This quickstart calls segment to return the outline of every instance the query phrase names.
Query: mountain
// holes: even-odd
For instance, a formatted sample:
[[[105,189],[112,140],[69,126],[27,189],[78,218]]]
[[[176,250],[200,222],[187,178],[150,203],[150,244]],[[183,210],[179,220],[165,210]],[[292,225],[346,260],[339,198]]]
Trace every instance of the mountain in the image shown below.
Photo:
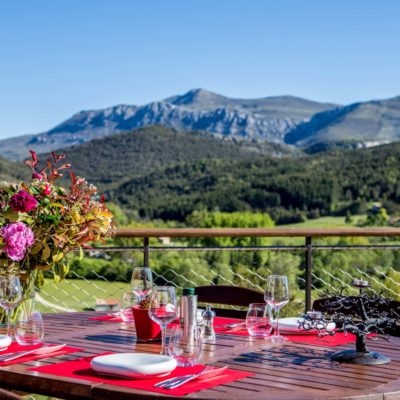
[[[288,133],[285,138],[286,143],[293,144],[303,147],[316,146],[322,143],[329,144],[351,142],[359,146],[369,147],[369,146],[393,142],[400,140],[400,96],[391,99],[375,101],[361,102],[323,112],[318,113],[312,117],[310,121],[304,122],[300,124]]]
[[[82,111],[48,131],[35,135],[27,135],[0,141],[0,155],[10,159],[19,159],[26,156],[28,149],[32,149],[42,153],[74,145],[85,143],[95,138],[152,125],[160,125],[180,131],[208,131],[220,137],[237,138],[247,140],[266,141],[276,143],[282,143],[285,135],[303,121],[308,120],[316,113],[334,108],[336,104],[320,103],[290,96],[267,97],[259,99],[233,99],[201,89],[194,89],[183,95],[170,97],[162,101],[154,102],[140,107],[132,105],[120,105],[101,110]]]
[[[163,170],[136,177],[107,192],[108,199],[118,203],[128,210],[135,210],[143,217],[182,221],[195,210],[205,210],[212,211],[216,209],[227,212],[252,210],[270,213],[274,220],[280,222],[299,221],[306,216],[333,215],[344,215],[348,212],[355,213],[365,213],[369,202],[381,201],[391,214],[400,215],[400,143],[396,143],[367,149],[346,150],[322,153],[305,157],[273,158],[256,155],[250,160],[211,160],[207,162],[187,163],[168,167]]]
[[[283,145],[265,146],[260,151],[260,146],[255,147],[246,142],[235,143],[235,141],[218,139],[210,133],[186,132],[179,132],[172,129],[159,126],[152,126],[92,140],[88,143],[77,145],[64,149],[67,161],[72,164],[74,172],[84,177],[91,183],[95,184],[102,191],[106,188],[114,187],[136,176],[162,170],[168,166],[188,162],[206,161],[215,159],[222,160],[231,160],[250,159],[260,154],[272,154],[280,156],[290,154]],[[49,155],[40,155],[40,159],[46,160]]]

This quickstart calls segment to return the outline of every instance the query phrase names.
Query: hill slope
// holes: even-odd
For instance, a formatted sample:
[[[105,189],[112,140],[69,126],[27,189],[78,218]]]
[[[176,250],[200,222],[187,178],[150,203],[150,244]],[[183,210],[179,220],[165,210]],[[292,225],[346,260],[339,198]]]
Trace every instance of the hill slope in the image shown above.
[[[392,99],[351,104],[351,105],[316,114],[310,121],[303,123],[299,125],[286,135],[284,142],[304,147],[324,143],[344,142],[351,141],[365,146],[392,142],[400,140],[400,96]]]
[[[7,182],[17,182],[21,180],[28,179],[31,174],[29,168],[25,166],[22,162],[12,162],[0,157],[0,182],[4,181]]]
[[[195,209],[201,209],[229,211],[257,210],[270,212],[275,215],[281,209],[301,211],[326,215],[342,210],[353,209],[363,202],[385,199],[394,203],[400,203],[400,143],[369,149],[362,149],[310,156],[305,158],[293,158],[273,159],[260,156],[251,160],[199,162],[171,167],[160,172],[137,178],[125,183],[115,190],[108,192],[108,197],[118,202],[124,207],[137,210],[143,216],[182,220]]]
[[[201,160],[220,159],[236,160],[241,159],[249,159],[261,153],[260,147],[252,147],[247,144],[218,139],[209,134],[180,132],[166,128],[155,126],[93,140],[82,145],[69,147],[64,151],[67,157],[67,161],[71,163],[74,171],[102,189],[115,186],[136,176],[159,170],[171,165],[184,162],[193,162]],[[275,154],[280,154],[279,146],[268,149]],[[48,158],[41,155],[42,160]]]

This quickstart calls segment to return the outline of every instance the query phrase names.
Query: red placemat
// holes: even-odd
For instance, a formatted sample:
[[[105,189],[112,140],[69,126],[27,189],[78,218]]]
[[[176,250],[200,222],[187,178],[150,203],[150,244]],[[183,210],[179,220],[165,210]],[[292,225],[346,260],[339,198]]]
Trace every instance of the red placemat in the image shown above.
[[[319,337],[314,334],[307,335],[309,334],[284,334],[283,336],[287,337],[288,340],[292,342],[310,344],[324,346],[339,346],[344,344],[353,343],[355,342],[355,336],[351,334],[346,334],[342,332],[336,332],[334,336],[329,336]],[[234,335],[241,336],[249,336],[247,329],[232,329],[230,330],[223,326],[224,325],[241,322],[245,322],[243,320],[230,318],[216,317],[214,321],[214,326],[217,333]]]
[[[123,322],[122,317],[117,315],[107,314],[105,315],[97,316],[93,317],[89,317],[88,320],[104,321],[111,322]]]
[[[39,367],[29,369],[29,370],[59,376],[97,382],[153,392],[176,396],[183,396],[187,394],[211,388],[215,386],[238,380],[253,375],[252,373],[229,369],[225,370],[222,374],[210,379],[202,381],[192,381],[177,388],[169,390],[154,387],[154,384],[171,377],[180,376],[200,372],[204,367],[204,365],[198,365],[190,367],[177,367],[172,373],[165,377],[146,379],[138,379],[134,380],[98,375],[90,368],[90,361],[92,357],[87,357],[74,361],[70,361]]]
[[[330,347],[331,346],[338,346],[349,343],[354,343],[356,340],[355,335],[351,334],[346,334],[342,332],[336,332],[334,336],[329,336],[319,337],[316,335],[304,335],[306,334],[298,335],[283,335],[288,338],[288,340],[292,342],[310,344],[315,345],[326,346]]]
[[[66,346],[56,352],[47,354],[37,355],[32,354],[9,361],[5,362],[0,362],[0,366],[6,366],[14,364],[22,363],[38,359],[53,357],[70,353],[76,352],[82,350],[81,348],[76,348]],[[22,346],[15,342],[13,342],[5,351],[1,351],[0,355],[9,354],[16,352],[24,351],[28,351],[40,348],[42,346],[41,344],[30,346]]]
[[[214,329],[216,333],[227,334],[229,334],[241,336],[249,336],[248,332],[246,328],[242,329],[230,329],[225,326],[231,324],[243,323],[246,322],[242,319],[233,318],[221,317],[215,317],[214,322]]]

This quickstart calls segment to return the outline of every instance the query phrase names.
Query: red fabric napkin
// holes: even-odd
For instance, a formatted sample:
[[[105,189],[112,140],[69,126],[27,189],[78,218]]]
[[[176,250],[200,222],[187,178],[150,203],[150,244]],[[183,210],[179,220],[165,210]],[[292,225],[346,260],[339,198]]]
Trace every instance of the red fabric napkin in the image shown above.
[[[215,386],[238,380],[253,375],[252,373],[228,369],[219,375],[208,380],[195,380],[174,389],[168,390],[154,387],[154,384],[172,377],[200,372],[204,367],[204,365],[198,365],[190,367],[178,367],[167,376],[157,378],[145,379],[132,379],[109,377],[98,375],[91,369],[90,364],[91,356],[74,361],[70,361],[28,369],[34,371],[65,377],[98,382],[152,392],[176,396],[183,396],[187,394],[211,388]]]
[[[5,362],[0,362],[0,366],[6,366],[14,364],[22,363],[27,362],[33,360],[52,357],[66,354],[76,352],[82,350],[81,348],[75,348],[66,346],[56,352],[47,354],[37,355],[32,354],[22,357],[17,358],[17,359]],[[1,351],[0,355],[9,354],[16,352],[23,351],[28,351],[41,348],[43,346],[42,344],[27,346],[22,346],[15,342],[13,342],[5,351]]]

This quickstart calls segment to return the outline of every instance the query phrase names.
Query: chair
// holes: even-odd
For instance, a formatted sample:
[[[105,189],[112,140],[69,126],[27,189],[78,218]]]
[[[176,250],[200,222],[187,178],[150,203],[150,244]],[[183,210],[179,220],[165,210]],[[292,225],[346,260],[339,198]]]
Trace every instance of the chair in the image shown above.
[[[196,287],[195,291],[198,297],[198,303],[207,303],[221,305],[226,305],[246,307],[247,308],[250,303],[263,303],[265,302],[263,293],[257,290],[234,286],[220,285],[215,285],[211,286],[204,286]],[[214,310],[218,316],[221,316],[237,318],[241,318],[245,317],[246,311],[234,310],[235,309],[214,308]]]

